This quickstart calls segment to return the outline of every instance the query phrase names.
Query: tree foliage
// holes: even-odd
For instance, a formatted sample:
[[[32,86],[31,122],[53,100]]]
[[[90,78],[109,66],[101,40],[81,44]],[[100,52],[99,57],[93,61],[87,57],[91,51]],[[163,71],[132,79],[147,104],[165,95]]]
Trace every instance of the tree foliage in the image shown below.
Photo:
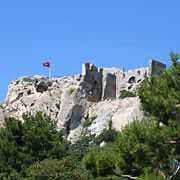
[[[108,129],[103,129],[103,130],[100,135],[97,136],[95,140],[96,143],[99,144],[104,141],[105,143],[114,142],[118,136],[119,135],[118,131],[112,128],[112,120],[109,120],[109,125]]]
[[[172,148],[166,144],[161,143],[167,141],[167,135],[164,134],[164,127],[160,128],[157,123],[152,121],[148,122],[144,121],[144,122],[135,121],[128,125],[127,125],[117,137],[116,141],[112,143],[107,144],[102,148],[98,147],[91,149],[87,155],[86,154],[83,160],[83,164],[86,168],[91,171],[94,176],[120,175],[127,174],[135,177],[143,175],[146,168],[153,170],[154,169],[159,169],[159,171],[163,171],[163,173],[165,169],[167,174],[171,174],[173,172],[169,169],[171,164],[171,160],[173,153]],[[157,175],[159,176],[159,172]]]
[[[130,91],[122,90],[120,93],[120,94],[119,98],[122,99],[126,98],[127,97],[136,97],[136,93],[135,95],[134,93]]]
[[[142,110],[146,113],[146,115],[154,116],[158,122],[162,122],[163,124],[168,125],[168,121],[172,119],[174,120],[175,119],[179,118],[180,113],[179,115],[180,110],[177,106],[180,102],[180,62],[178,62],[179,54],[174,54],[172,51],[170,54],[172,64],[171,65],[168,69],[163,71],[161,76],[153,75],[145,80],[140,88],[139,87],[138,94],[141,101]]]
[[[173,166],[172,165],[173,158],[180,162],[180,120],[179,122],[180,114],[180,62],[178,62],[179,54],[175,54],[171,51],[170,55],[172,64],[168,69],[163,71],[161,76],[153,75],[146,79],[142,84],[138,91],[138,93],[141,103],[141,107],[144,113],[148,118],[141,122],[135,121],[128,125],[126,125],[122,131],[111,144],[107,144],[101,148],[98,147],[94,149],[90,150],[88,154],[84,156],[83,163],[86,168],[91,171],[93,175],[100,176],[115,175],[119,177],[128,177],[122,174],[128,174],[129,179],[157,179],[155,180],[168,179],[174,173],[177,167]],[[174,180],[180,178],[180,173],[177,173],[173,178]]]
[[[34,117],[29,114],[23,115],[24,123],[11,117],[5,119],[4,128],[0,129],[0,155],[1,159],[0,164],[0,172],[9,174],[13,171],[19,172],[23,173],[26,168],[32,163],[36,161],[40,161],[50,157],[56,158],[60,158],[64,157],[68,148],[68,144],[63,138],[63,132],[61,131],[58,132],[56,129],[56,121],[50,119],[48,116],[44,115],[39,111]]]
[[[27,170],[27,176],[26,180],[60,180],[58,179],[65,180],[85,180],[87,179],[87,175],[84,173],[82,172],[84,171],[79,164],[74,161],[74,159],[65,158],[61,160],[53,159],[46,159],[42,161],[33,163]]]
[[[103,130],[101,134],[96,137],[93,135],[87,136],[87,134],[83,136],[73,144],[66,141],[63,137],[63,131],[57,131],[57,121],[51,119],[47,116],[40,112],[33,116],[29,114],[23,115],[23,122],[10,117],[5,119],[4,128],[0,129],[0,179],[7,180],[15,179],[19,180],[24,179],[30,180],[41,179],[47,180],[56,179],[77,179],[88,180],[92,179],[101,180],[133,179],[142,180],[156,180],[171,179],[176,180],[180,179],[180,172],[175,173],[178,167],[172,164],[173,159],[180,163],[180,70],[180,62],[178,62],[179,54],[175,54],[171,51],[170,55],[172,64],[168,69],[163,71],[161,76],[153,75],[146,79],[141,85],[138,90],[138,94],[141,102],[141,107],[146,117],[142,122],[136,120],[124,127],[120,133],[112,128],[112,121],[109,121],[109,128]],[[100,142],[105,142],[104,146],[100,148]]]

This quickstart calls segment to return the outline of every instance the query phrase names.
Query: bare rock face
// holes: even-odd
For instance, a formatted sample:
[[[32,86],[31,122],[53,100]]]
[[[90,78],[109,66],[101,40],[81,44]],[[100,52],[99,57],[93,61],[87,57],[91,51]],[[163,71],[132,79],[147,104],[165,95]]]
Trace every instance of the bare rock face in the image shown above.
[[[31,112],[33,114],[38,111],[41,111],[49,115],[53,118],[57,118],[58,115],[60,110],[61,104],[61,97],[62,93],[68,91],[70,92],[72,86],[74,90],[78,84],[78,80],[77,82],[74,77],[67,77],[56,79],[50,79],[46,77],[42,76],[36,76],[34,77],[23,77],[12,81],[8,88],[8,92],[7,96],[5,100],[5,114],[11,116],[11,115],[17,118],[21,119],[23,113],[27,112]]]
[[[100,134],[104,128],[108,128],[109,121],[112,120],[113,127],[118,130],[121,130],[123,126],[131,122],[135,119],[142,120],[143,116],[139,108],[140,104],[138,97],[120,99],[118,98],[122,90],[130,90],[133,92],[139,84],[148,76],[150,72],[156,73],[156,67],[163,66],[162,63],[155,61],[150,61],[150,66],[147,68],[142,68],[125,72],[123,68],[96,68],[93,64],[87,63],[83,64],[82,69],[82,75],[69,76],[58,78],[50,78],[43,76],[38,76],[30,77],[26,76],[12,81],[8,88],[8,93],[3,106],[4,108],[0,110],[0,121],[3,121],[4,116],[12,116],[22,120],[22,114],[28,112],[34,114],[38,111],[42,111],[53,118],[58,120],[58,129],[64,128],[66,137],[73,142],[79,138],[83,133],[96,134]],[[152,63],[156,63],[155,67]],[[149,68],[153,67],[153,71]]]
[[[3,109],[2,103],[0,98],[0,107],[1,105],[0,110],[0,126],[1,128],[4,120],[4,118],[3,110],[2,107]]]
[[[4,126],[3,125],[4,119],[3,111],[0,107],[0,127]]]
[[[89,117],[96,117],[92,124],[88,129],[92,134],[97,134],[101,133],[104,128],[108,128],[108,124],[110,120],[112,120],[112,124],[115,129],[120,131],[125,125],[130,123],[134,120],[136,119],[141,120],[143,119],[143,115],[139,107],[140,107],[140,103],[138,97],[132,97],[130,98],[120,99],[112,100],[114,101],[108,100],[102,101],[98,103],[92,105],[89,109]]]

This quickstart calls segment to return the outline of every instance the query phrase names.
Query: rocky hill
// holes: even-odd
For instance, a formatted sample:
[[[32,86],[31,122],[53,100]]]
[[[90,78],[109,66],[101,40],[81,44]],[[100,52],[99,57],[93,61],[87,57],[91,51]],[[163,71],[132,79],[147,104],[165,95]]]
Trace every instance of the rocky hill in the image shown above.
[[[165,68],[165,65],[155,60],[150,60],[148,68],[141,68],[124,72],[124,68],[98,68],[93,65],[94,64],[86,63],[82,65],[82,74],[73,76],[69,76],[58,78],[50,78],[43,76],[28,77],[28,76],[13,80],[9,86],[7,96],[3,105],[3,109],[0,109],[0,119],[2,123],[5,116],[12,116],[22,120],[22,114],[26,112],[36,113],[37,111],[41,111],[58,120],[58,129],[64,128],[66,136],[69,140],[73,141],[77,139],[82,133],[99,134],[104,128],[108,128],[109,120],[112,120],[113,127],[119,130],[126,124],[131,122],[136,118],[142,121],[143,115],[139,108],[140,105],[138,97],[131,97],[123,99],[118,99],[123,89],[136,93],[137,87],[146,77],[153,73],[159,74],[158,68]]]

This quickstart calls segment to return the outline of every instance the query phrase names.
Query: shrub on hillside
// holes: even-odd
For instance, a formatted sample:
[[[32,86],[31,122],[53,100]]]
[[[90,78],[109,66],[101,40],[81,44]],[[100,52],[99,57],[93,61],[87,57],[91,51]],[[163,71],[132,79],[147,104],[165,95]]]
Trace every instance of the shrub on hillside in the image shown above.
[[[133,93],[129,91],[124,90],[119,93],[121,93],[119,98],[122,99],[128,97],[135,97],[137,96]]]

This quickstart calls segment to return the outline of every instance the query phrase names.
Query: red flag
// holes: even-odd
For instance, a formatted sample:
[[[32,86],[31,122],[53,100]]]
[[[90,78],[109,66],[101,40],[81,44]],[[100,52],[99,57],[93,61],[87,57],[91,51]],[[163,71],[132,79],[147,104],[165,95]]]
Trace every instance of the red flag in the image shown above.
[[[50,67],[50,62],[47,62],[43,63],[43,66],[48,67]]]

